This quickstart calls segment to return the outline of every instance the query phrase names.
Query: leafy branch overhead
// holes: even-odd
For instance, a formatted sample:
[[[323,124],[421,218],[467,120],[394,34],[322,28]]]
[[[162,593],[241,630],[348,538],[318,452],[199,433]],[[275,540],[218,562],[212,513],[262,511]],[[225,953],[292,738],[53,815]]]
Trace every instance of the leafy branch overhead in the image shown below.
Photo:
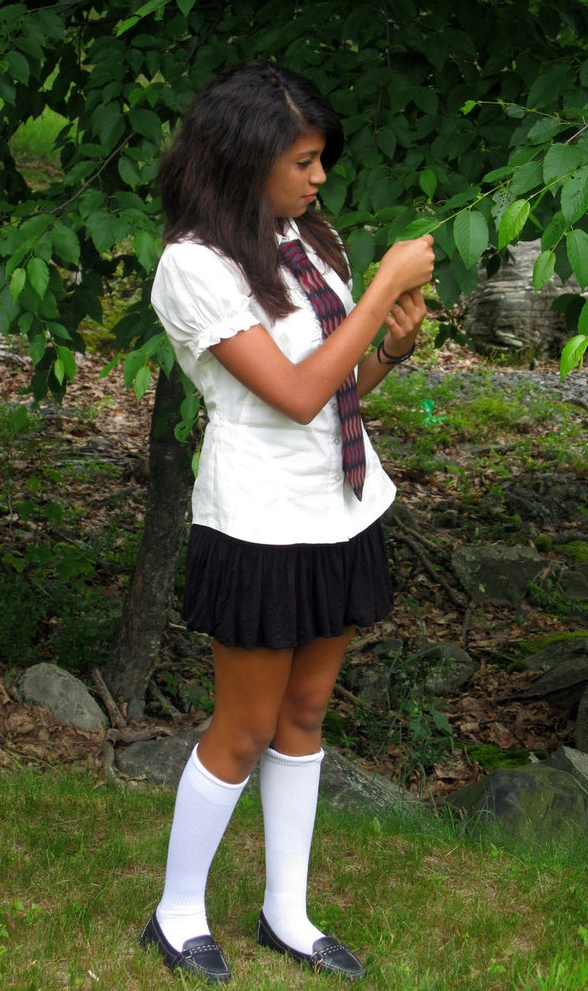
[[[499,0],[441,0],[429,6],[402,0],[371,2],[224,2],[220,0],[81,0],[70,4],[7,3],[0,8],[0,333],[25,335],[34,369],[33,394],[62,396],[76,369],[75,354],[84,350],[87,329],[103,320],[103,303],[115,281],[123,277],[134,290],[127,312],[112,330],[128,383],[140,399],[157,364],[169,374],[174,358],[149,305],[150,284],[160,245],[161,213],[155,187],[158,158],[177,121],[196,93],[219,68],[253,57],[272,58],[314,79],[342,116],[347,140],[346,155],[330,174],[321,197],[346,237],[356,281],[393,241],[431,230],[436,238],[438,293],[446,311],[475,287],[480,262],[494,272],[517,239],[541,239],[533,277],[537,290],[556,273],[565,284],[573,273],[577,286],[557,301],[566,314],[571,339],[562,354],[562,375],[581,363],[588,343],[588,305],[581,294],[588,284],[588,14],[583,0],[525,5]],[[53,127],[54,177],[47,183],[33,183],[22,156],[13,154],[24,122]],[[440,336],[456,332],[447,319]]]

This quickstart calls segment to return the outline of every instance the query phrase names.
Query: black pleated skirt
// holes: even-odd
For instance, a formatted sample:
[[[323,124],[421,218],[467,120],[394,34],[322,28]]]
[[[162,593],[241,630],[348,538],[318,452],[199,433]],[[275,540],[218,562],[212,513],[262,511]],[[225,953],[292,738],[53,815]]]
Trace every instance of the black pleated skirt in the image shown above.
[[[183,617],[189,629],[209,634],[224,645],[248,649],[263,647],[274,649],[291,648],[311,642],[316,638],[338,636],[349,626],[367,627],[384,618],[392,608],[392,592],[387,555],[380,521],[348,541],[332,544],[264,545],[239,540],[206,527],[192,525],[188,545]]]

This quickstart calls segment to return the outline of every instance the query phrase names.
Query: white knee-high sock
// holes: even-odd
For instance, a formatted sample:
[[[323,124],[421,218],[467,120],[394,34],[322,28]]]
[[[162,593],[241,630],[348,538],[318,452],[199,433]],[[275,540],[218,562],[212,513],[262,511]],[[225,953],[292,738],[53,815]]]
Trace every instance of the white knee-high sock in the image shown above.
[[[215,777],[200,762],[195,748],[184,770],[178,788],[168,851],[165,884],[162,898],[156,910],[157,919],[166,939],[177,950],[181,950],[185,940],[209,933],[205,904],[205,891],[208,873],[212,860],[247,780],[238,784],[229,784]]]
[[[260,767],[260,786],[264,820],[266,869],[266,886],[263,909],[266,920],[279,938],[289,946],[303,953],[312,953],[313,943],[323,935],[308,919],[306,905],[308,864],[315,819],[321,763],[325,752],[299,757],[283,755],[270,748],[262,757]]]

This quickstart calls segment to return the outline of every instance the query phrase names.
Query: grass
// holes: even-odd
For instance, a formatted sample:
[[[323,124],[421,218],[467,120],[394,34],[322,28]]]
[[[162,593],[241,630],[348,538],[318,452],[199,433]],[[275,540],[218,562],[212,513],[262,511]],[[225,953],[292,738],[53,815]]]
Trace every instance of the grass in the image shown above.
[[[441,462],[453,456],[457,447],[467,445],[469,461],[500,470],[496,463],[496,444],[508,443],[510,457],[503,467],[506,474],[513,457],[529,465],[536,464],[538,457],[554,466],[567,466],[583,471],[588,460],[588,437],[582,418],[574,406],[554,400],[532,381],[522,381],[517,389],[507,393],[497,389],[492,377],[493,370],[491,366],[488,371],[458,372],[442,376],[437,383],[431,384],[426,371],[413,371],[408,375],[390,375],[377,390],[363,401],[368,417],[379,420],[390,433],[383,438],[381,449],[385,455],[404,464],[424,472],[438,470]]]
[[[361,987],[371,991],[583,991],[588,981],[588,962],[582,958],[588,942],[588,879],[584,868],[586,849],[511,854],[463,837],[455,826],[426,813],[416,819],[399,813],[384,824],[374,819],[354,820],[320,806],[311,865],[310,913],[317,924],[350,943],[366,962],[370,974]],[[136,935],[160,896],[174,795],[161,789],[110,788],[86,773],[24,770],[3,773],[0,795],[2,897],[0,901],[0,985],[12,991],[61,991],[69,988],[144,991],[203,987],[200,981],[167,973],[155,952],[142,952]],[[233,987],[248,991],[283,988],[334,988],[333,979],[310,974],[290,961],[255,947],[254,930],[263,890],[262,818],[257,798],[246,795],[238,807],[212,868],[208,909],[212,926],[233,967]]]

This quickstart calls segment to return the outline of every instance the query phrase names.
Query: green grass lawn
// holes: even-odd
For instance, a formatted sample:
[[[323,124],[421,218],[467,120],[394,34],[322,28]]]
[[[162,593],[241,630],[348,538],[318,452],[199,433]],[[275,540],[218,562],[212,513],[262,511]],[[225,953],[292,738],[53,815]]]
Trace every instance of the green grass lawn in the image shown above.
[[[588,983],[588,878],[585,870],[586,850],[508,853],[463,837],[456,826],[433,818],[432,813],[395,815],[389,822],[353,820],[320,807],[311,864],[310,913],[316,924],[347,942],[365,961],[370,975],[360,986],[371,991],[584,991]],[[146,991],[204,987],[200,981],[166,972],[155,951],[144,952],[137,943],[138,932],[160,897],[174,794],[154,788],[116,788],[82,773],[47,770],[43,773],[4,771],[0,789],[1,869],[0,934],[0,987],[17,991],[57,991],[74,988],[90,991]],[[210,923],[233,968],[232,986],[243,991],[340,986],[333,978],[311,974],[295,963],[255,946],[254,932],[263,892],[262,814],[256,798],[243,797],[213,865],[209,901]]]

